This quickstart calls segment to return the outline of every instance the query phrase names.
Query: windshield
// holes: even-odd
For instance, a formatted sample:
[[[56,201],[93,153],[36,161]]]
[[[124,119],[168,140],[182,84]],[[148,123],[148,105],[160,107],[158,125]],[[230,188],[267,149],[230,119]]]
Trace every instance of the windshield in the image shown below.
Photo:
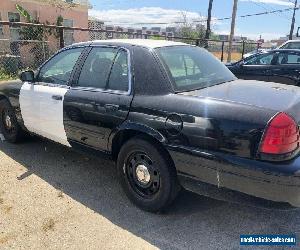
[[[184,91],[188,91],[208,87],[225,82],[231,81],[236,79],[234,75],[228,70],[226,66],[217,59],[211,54],[204,49],[198,47],[186,46],[176,46],[172,47],[166,47],[155,49],[166,67],[170,77],[172,79],[174,87],[176,92]]]
[[[300,42],[291,42],[287,43],[280,47],[280,49],[300,49]]]

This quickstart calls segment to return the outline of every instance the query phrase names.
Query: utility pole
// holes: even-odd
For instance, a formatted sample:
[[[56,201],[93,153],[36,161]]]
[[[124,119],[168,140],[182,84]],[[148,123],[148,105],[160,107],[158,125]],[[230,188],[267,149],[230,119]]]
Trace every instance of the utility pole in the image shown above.
[[[227,61],[230,62],[231,62],[231,56],[233,40],[234,36],[235,28],[236,19],[237,11],[238,0],[234,0],[232,15],[231,29],[229,41],[228,56]]]
[[[293,38],[294,28],[295,24],[295,20],[296,10],[298,9],[297,4],[298,0],[295,0],[295,3],[294,8],[292,21],[291,26],[289,37],[289,40],[292,40]]]
[[[208,41],[206,40],[210,39],[211,29],[211,24],[212,12],[213,0],[209,0],[208,12],[207,19],[207,27],[205,35],[206,42],[205,43],[205,47],[208,47]]]

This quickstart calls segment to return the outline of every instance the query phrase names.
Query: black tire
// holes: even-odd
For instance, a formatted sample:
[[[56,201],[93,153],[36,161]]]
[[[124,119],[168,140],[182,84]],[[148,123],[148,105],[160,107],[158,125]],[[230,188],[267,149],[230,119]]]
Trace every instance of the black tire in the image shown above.
[[[16,143],[20,141],[24,138],[24,133],[17,121],[13,108],[9,102],[5,99],[1,99],[3,100],[0,100],[0,126],[1,132],[6,140],[12,143]],[[8,119],[9,120],[8,125],[6,119]]]
[[[122,186],[127,196],[135,205],[144,210],[151,212],[162,212],[174,201],[180,189],[175,168],[172,161],[165,152],[160,144],[148,139],[144,137],[135,137],[124,144],[121,149],[118,156],[117,163],[118,175]],[[141,175],[138,170],[143,170]],[[140,180],[144,182],[150,181],[147,183],[142,183]],[[144,173],[145,166],[147,170]]]

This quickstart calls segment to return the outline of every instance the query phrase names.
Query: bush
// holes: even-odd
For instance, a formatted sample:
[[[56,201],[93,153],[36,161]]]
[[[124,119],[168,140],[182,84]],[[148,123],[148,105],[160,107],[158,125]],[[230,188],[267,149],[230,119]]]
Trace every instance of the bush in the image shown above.
[[[19,56],[9,55],[3,55],[5,56],[0,56],[0,69],[2,69],[2,72],[8,75],[15,75],[18,73],[20,66],[20,58]]]
[[[17,79],[17,75],[14,75],[7,73],[5,69],[1,68],[0,69],[0,81],[4,81],[9,80]]]

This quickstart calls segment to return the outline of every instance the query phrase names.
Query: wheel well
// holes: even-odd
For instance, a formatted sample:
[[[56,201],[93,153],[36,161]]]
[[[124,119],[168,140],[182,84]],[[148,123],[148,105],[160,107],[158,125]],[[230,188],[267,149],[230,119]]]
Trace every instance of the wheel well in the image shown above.
[[[7,100],[9,99],[5,96],[1,94],[0,95],[0,100],[6,99]]]
[[[116,160],[120,151],[121,147],[129,140],[134,137],[142,137],[142,138],[151,142],[159,146],[164,153],[170,163],[171,161],[174,166],[173,161],[168,151],[163,146],[161,142],[152,136],[151,136],[146,133],[140,131],[132,130],[129,129],[129,130],[120,131],[113,140],[112,143],[112,156],[113,160]]]

